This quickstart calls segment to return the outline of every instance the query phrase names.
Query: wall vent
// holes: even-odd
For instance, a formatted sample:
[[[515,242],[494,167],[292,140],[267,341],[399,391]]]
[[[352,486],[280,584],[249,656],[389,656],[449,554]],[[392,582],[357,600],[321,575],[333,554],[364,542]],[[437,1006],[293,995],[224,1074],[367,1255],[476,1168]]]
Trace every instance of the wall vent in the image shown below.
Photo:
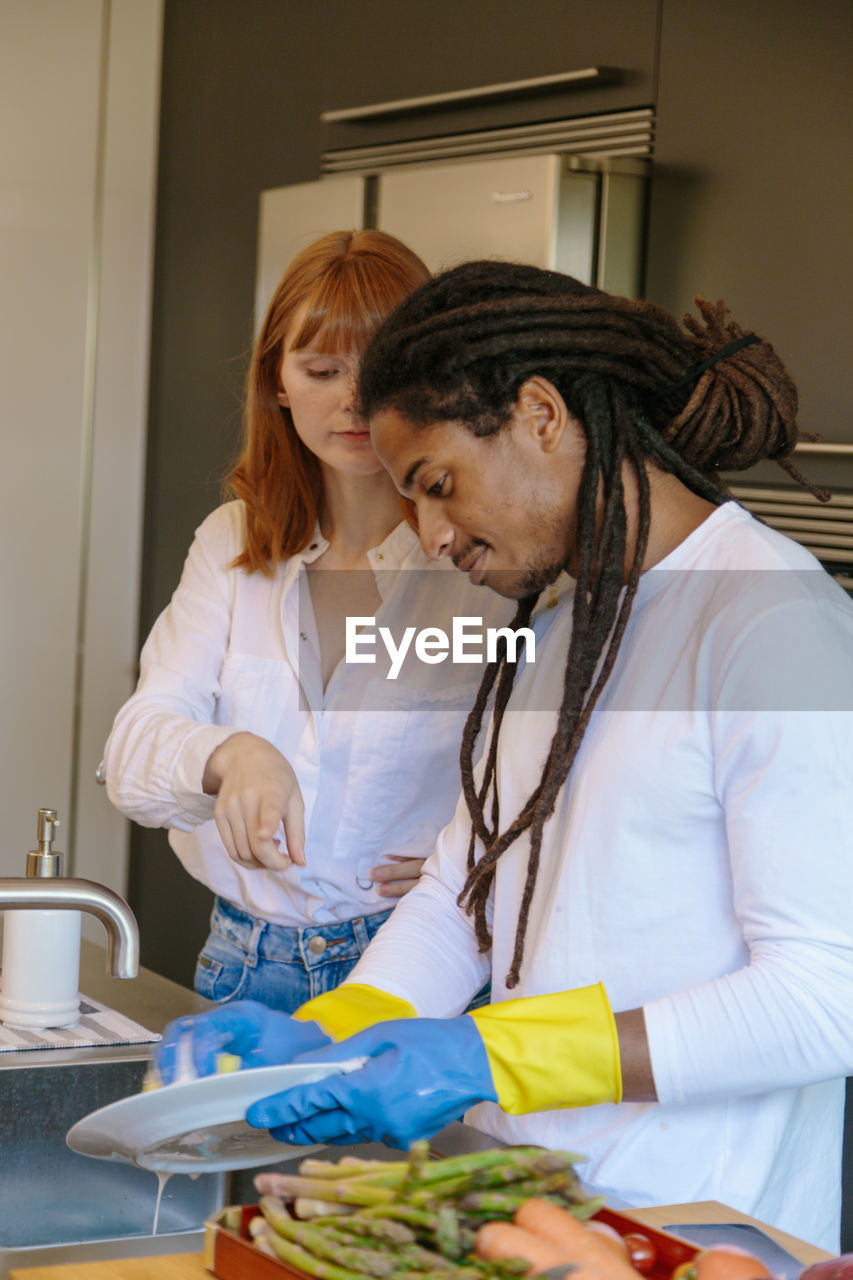
[[[847,591],[853,592],[853,494],[834,493],[830,503],[820,503],[810,493],[793,489],[730,484],[731,493],[742,505],[769,525],[800,543],[813,553]]]
[[[654,112],[650,107],[632,110],[518,126],[326,151],[322,158],[322,172],[327,174],[346,172],[373,172],[399,165],[501,156],[555,152],[598,159],[632,157],[649,159],[653,156]]]

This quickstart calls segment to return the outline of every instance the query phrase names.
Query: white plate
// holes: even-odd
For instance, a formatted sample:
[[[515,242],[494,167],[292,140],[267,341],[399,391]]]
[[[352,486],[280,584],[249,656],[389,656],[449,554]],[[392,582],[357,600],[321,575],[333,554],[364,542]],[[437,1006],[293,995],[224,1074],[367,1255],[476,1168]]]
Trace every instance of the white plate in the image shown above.
[[[244,1116],[251,1103],[299,1084],[309,1083],[360,1067],[365,1059],[325,1064],[285,1064],[205,1077],[129,1096],[84,1117],[70,1129],[65,1140],[71,1149],[87,1156],[125,1161],[159,1173],[196,1173],[245,1168],[286,1159],[316,1149],[316,1144],[304,1148],[275,1141],[267,1131],[246,1125]]]

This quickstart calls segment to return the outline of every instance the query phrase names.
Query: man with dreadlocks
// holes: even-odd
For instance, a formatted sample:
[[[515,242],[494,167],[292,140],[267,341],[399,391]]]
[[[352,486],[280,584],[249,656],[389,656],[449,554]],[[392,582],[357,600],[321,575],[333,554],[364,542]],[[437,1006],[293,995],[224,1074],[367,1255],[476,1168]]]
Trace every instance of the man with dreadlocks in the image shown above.
[[[557,274],[511,263],[464,264],[418,289],[381,327],[362,364],[361,395],[377,452],[416,511],[423,548],[519,603],[513,625],[534,627],[537,659],[516,669],[505,653],[488,667],[462,745],[463,796],[421,878],[341,987],[302,1006],[292,1020],[247,1003],[177,1023],[158,1056],[168,1080],[180,1037],[190,1031],[198,1070],[209,1071],[224,1048],[251,1063],[367,1058],[360,1069],[257,1102],[246,1118],[289,1142],[384,1140],[403,1146],[463,1115],[497,1139],[583,1151],[588,1180],[636,1205],[716,1198],[830,1249],[838,1246],[844,1080],[853,1063],[853,604],[811,556],[731,502],[715,474],[776,457],[794,477],[796,390],[769,344],[731,322],[725,308],[699,302],[703,323],[686,318],[687,332],[653,304],[612,297]],[[493,1004],[461,1014],[491,971]],[[488,710],[487,747],[476,770],[471,763]]]

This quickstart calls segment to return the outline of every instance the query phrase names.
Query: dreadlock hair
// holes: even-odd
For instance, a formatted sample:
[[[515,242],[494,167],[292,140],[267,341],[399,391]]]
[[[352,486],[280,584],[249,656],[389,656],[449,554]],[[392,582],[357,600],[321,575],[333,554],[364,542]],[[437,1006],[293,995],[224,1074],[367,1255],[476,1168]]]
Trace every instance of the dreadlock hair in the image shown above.
[[[684,317],[685,333],[671,314],[651,303],[612,296],[558,273],[510,262],[482,261],[457,266],[420,287],[381,324],[364,357],[360,383],[361,409],[368,417],[387,407],[419,426],[454,421],[481,437],[496,434],[510,421],[522,384],[537,374],[552,382],[586,436],[586,452],[578,494],[576,544],[579,561],[562,702],[540,781],[518,814],[502,828],[495,774],[500,725],[512,690],[515,666],[507,662],[507,646],[487,668],[463,734],[461,761],[463,790],[472,823],[467,879],[458,900],[473,917],[481,952],[492,946],[486,910],[498,860],[523,832],[529,832],[529,855],[507,988],[518,985],[529,911],[535,887],[544,827],[575,759],[594,708],[612,670],[629,617],[647,547],[651,513],[646,461],[672,474],[698,495],[718,505],[729,498],[714,472],[743,469],[772,457],[800,480],[789,460],[797,439],[797,390],[769,343],[751,336],[736,352],[708,361],[745,335],[722,304],[696,299],[702,321]],[[638,530],[626,580],[627,522],[623,474],[633,472],[638,493]],[[473,759],[486,708],[494,695],[492,726],[480,788],[475,785]],[[520,600],[511,628],[528,624],[539,594]]]

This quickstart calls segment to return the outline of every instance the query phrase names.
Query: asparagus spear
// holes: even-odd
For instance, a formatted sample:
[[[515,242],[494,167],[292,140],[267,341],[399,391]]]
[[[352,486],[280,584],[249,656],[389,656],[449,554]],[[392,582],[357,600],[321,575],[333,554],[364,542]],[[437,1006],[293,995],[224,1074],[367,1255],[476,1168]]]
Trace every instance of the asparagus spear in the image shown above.
[[[302,1198],[317,1199],[330,1203],[339,1203],[361,1205],[379,1205],[392,1202],[395,1197],[395,1188],[375,1182],[369,1177],[335,1180],[325,1178],[316,1179],[295,1175],[282,1174],[277,1176],[275,1185],[278,1196],[290,1199]]]
[[[273,1257],[277,1256],[270,1241],[272,1229],[266,1219],[261,1215],[255,1215],[248,1224],[248,1231],[254,1245],[263,1252]]]
[[[384,1258],[392,1258],[396,1264],[395,1270],[436,1270],[447,1271],[453,1269],[453,1263],[435,1251],[417,1244],[413,1233],[402,1224],[395,1222],[383,1222],[380,1218],[364,1224],[357,1224],[350,1218],[342,1218],[336,1223],[329,1219],[320,1225],[312,1224],[325,1238],[329,1244],[364,1251],[363,1257],[372,1256],[370,1247],[378,1242],[384,1248]],[[359,1229],[363,1225],[366,1230]]]
[[[561,1153],[542,1153],[543,1157],[554,1156],[558,1159],[538,1158],[527,1158],[475,1172],[470,1179],[471,1189],[511,1185],[535,1178],[560,1178],[566,1186],[580,1190],[580,1182],[572,1164],[566,1162]]]
[[[383,1232],[378,1237],[389,1250],[402,1268],[420,1270],[449,1272],[455,1269],[455,1263],[435,1250],[417,1243],[413,1238],[409,1241],[388,1239]],[[363,1243],[365,1239],[373,1239],[373,1235],[365,1236],[329,1226],[323,1228],[343,1243],[356,1244]],[[403,1224],[392,1222],[386,1224],[391,1227],[399,1227]],[[384,1225],[380,1219],[373,1224],[380,1227]],[[350,1225],[349,1219],[346,1226]]]
[[[435,1213],[428,1210],[409,1205],[403,1202],[394,1202],[378,1206],[368,1206],[358,1211],[363,1218],[377,1217],[398,1221],[408,1224],[414,1229],[429,1232],[434,1232],[437,1226],[437,1219]]]
[[[471,1189],[545,1180],[568,1186],[578,1186],[577,1175],[566,1153],[544,1152],[534,1149],[530,1151],[508,1149],[503,1153],[504,1159],[498,1163],[490,1162],[470,1168],[448,1168],[449,1161],[438,1162],[439,1168],[426,1170],[420,1179],[418,1193],[423,1194],[433,1187],[436,1194],[443,1197],[454,1194],[458,1185],[466,1184]]]
[[[274,1232],[270,1238],[270,1245],[278,1257],[319,1280],[364,1280],[364,1275],[356,1271],[351,1271],[315,1256],[311,1253]]]
[[[320,1200],[313,1198],[298,1196],[293,1200],[293,1214],[300,1219],[313,1219],[323,1215],[338,1214],[344,1212],[349,1208],[351,1212],[355,1212],[356,1206],[346,1206],[336,1201]]]
[[[535,1147],[529,1148],[505,1148],[493,1149],[425,1162],[418,1168],[418,1180],[425,1185],[456,1177],[463,1174],[472,1175],[477,1171],[503,1165],[517,1167],[527,1160],[537,1161],[544,1156],[559,1156],[561,1160],[560,1167],[578,1157],[573,1157],[566,1153],[551,1153]]]
[[[605,1196],[598,1196],[589,1198],[580,1203],[573,1203],[562,1200],[562,1206],[568,1209],[574,1217],[581,1221],[585,1221],[596,1213],[605,1205]]]
[[[446,1203],[439,1207],[437,1213],[436,1244],[441,1253],[452,1258],[459,1258],[471,1249],[469,1245],[466,1249],[466,1242],[461,1239],[460,1223],[456,1210],[453,1205]]]
[[[429,1183],[412,1189],[406,1196],[407,1201],[414,1205],[430,1206],[440,1200],[452,1199],[459,1194],[471,1190],[472,1176],[467,1174],[457,1174],[456,1176]]]
[[[380,1217],[369,1217],[362,1212],[356,1210],[351,1216],[337,1214],[314,1220],[314,1226],[329,1227],[380,1240],[389,1243],[403,1245],[416,1242],[416,1233],[402,1222]]]
[[[379,1280],[389,1280],[395,1269],[393,1257],[375,1250],[346,1244],[341,1238],[341,1232],[326,1231],[296,1220],[280,1212],[276,1205],[267,1203],[265,1197],[261,1197],[260,1207],[264,1217],[273,1228],[277,1235],[310,1252],[315,1258],[341,1264],[347,1270],[375,1277]]]
[[[523,1258],[515,1258],[511,1257],[491,1260],[481,1259],[475,1256],[468,1260],[468,1266],[476,1268],[490,1276],[494,1276],[496,1271],[502,1277],[507,1277],[507,1280],[512,1277],[526,1276],[530,1268],[530,1260]]]
[[[459,1198],[458,1205],[463,1212],[500,1218],[511,1217],[524,1202],[534,1196],[559,1204],[580,1219],[590,1216],[600,1208],[604,1201],[601,1197],[578,1204],[566,1199],[557,1192],[551,1191],[539,1184],[531,1183],[505,1191],[490,1190],[479,1192],[469,1192]]]
[[[299,1174],[310,1177],[322,1177],[339,1178],[342,1170],[346,1170],[348,1177],[364,1173],[370,1173],[378,1171],[397,1170],[401,1175],[405,1172],[408,1162],[400,1161],[365,1160],[352,1156],[343,1156],[339,1161],[335,1162],[312,1158],[305,1158],[299,1165]]]

